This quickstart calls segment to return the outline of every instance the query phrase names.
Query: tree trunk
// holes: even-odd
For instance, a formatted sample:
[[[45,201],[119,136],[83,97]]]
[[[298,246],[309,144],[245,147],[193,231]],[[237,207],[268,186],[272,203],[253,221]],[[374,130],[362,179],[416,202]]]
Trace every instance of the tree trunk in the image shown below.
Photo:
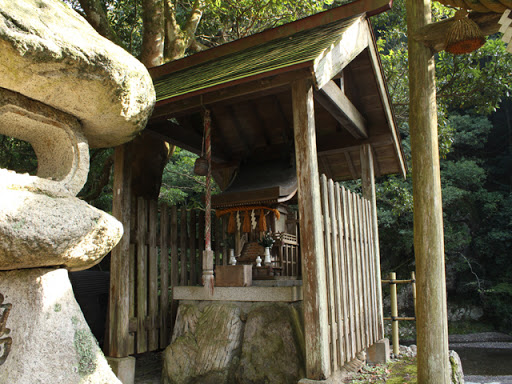
[[[163,64],[164,60],[164,0],[143,0],[143,23],[144,27],[141,57],[140,60],[146,67],[151,67]]]
[[[101,0],[79,0],[80,5],[85,13],[85,18],[89,23],[99,34],[117,44],[118,45],[122,46],[122,45],[118,37],[109,24],[108,19],[103,7]]]
[[[431,22],[431,5],[430,0],[419,1],[407,0],[407,13],[409,60],[410,114],[409,118],[413,172],[414,217],[414,244],[416,260],[417,286],[417,332],[418,354],[418,383],[423,384],[431,383],[442,384],[450,384],[450,367],[448,353],[448,341],[444,252],[443,221],[437,126],[437,110],[435,88],[435,69],[434,60],[431,50],[412,38],[417,29]]]

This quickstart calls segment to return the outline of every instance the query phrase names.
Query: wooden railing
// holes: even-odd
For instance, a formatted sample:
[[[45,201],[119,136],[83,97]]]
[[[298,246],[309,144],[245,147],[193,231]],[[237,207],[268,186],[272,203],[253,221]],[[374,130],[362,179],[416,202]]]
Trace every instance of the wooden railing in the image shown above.
[[[282,268],[282,276],[297,278],[297,277],[301,276],[301,261],[299,245],[297,240],[297,236],[286,233],[279,233],[275,235],[276,241],[273,248],[277,248],[277,266]]]
[[[380,272],[376,271],[375,252],[372,235],[371,207],[369,202],[322,175],[321,186],[327,290],[331,368],[333,372],[338,370],[345,364],[355,358],[357,354],[381,339],[382,320],[379,315],[380,299],[377,288],[380,283]]]
[[[168,346],[176,310],[176,304],[170,300],[173,286],[199,285],[201,280],[202,262],[202,253],[204,249],[204,211],[158,205],[156,201],[149,201],[139,198],[136,204],[135,212],[132,212],[132,228],[129,258],[130,258],[129,279],[130,284],[129,307],[130,324],[129,349],[133,353],[141,353],[161,349]],[[223,247],[224,226],[228,224],[212,215],[212,244],[216,265],[228,264],[227,249]]]

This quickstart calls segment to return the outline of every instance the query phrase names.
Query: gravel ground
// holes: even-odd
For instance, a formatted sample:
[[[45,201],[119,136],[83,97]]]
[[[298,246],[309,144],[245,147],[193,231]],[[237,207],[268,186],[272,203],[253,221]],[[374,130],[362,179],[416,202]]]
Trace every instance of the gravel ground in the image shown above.
[[[450,335],[449,339],[450,343],[450,349],[468,348],[483,349],[508,350],[512,351],[512,336],[500,333],[492,332],[464,335]],[[135,378],[135,384],[159,384],[161,375],[162,363],[162,352],[153,352],[137,356]],[[512,384],[512,375],[502,376],[487,376],[465,375],[465,384]],[[380,373],[385,377],[384,370],[381,371],[383,372],[371,372],[371,376],[377,378]],[[365,377],[365,375],[354,375],[353,379]],[[375,382],[372,380],[368,380],[366,375],[366,383]]]
[[[150,352],[140,355],[136,356],[136,364],[135,377],[134,384],[160,384],[160,381],[162,369],[162,352]]]

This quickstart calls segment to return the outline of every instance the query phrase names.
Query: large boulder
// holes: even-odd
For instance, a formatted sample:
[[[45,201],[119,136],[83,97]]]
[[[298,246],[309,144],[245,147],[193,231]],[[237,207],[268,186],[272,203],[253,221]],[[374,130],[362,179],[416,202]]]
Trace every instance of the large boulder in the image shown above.
[[[103,354],[90,331],[77,303],[74,298],[66,269],[32,269],[0,272],[0,383],[33,384],[121,384],[111,370]]]
[[[241,358],[236,373],[236,383],[253,384],[265,383],[296,384],[300,378],[305,377],[305,355],[303,333],[299,314],[294,306],[282,303],[274,303],[258,306],[248,313],[242,346]]]
[[[111,147],[131,140],[145,125],[155,101],[155,94],[151,78],[145,67],[125,50],[99,35],[82,17],[61,0],[0,0],[0,87],[15,91],[77,117],[80,121],[85,135],[91,147]]]
[[[305,376],[304,361],[304,338],[300,316],[300,304],[286,303],[266,303],[180,302],[178,313],[171,343],[165,351],[162,384],[248,384],[271,383],[279,384],[296,383]]]
[[[210,304],[201,309],[193,304],[180,305],[171,344],[164,352],[164,366],[162,380],[163,384],[216,384],[225,383],[236,366],[237,360],[236,356],[240,345],[243,324],[240,318],[240,308],[234,304],[224,303],[226,304]]]

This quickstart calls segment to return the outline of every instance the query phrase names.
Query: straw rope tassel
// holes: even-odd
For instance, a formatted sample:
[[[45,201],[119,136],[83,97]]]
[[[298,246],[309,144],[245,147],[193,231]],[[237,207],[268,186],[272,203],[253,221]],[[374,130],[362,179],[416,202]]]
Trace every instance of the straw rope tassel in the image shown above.
[[[236,231],[235,215],[234,212],[231,212],[229,218],[227,232],[230,234],[234,234]]]
[[[453,23],[446,35],[446,51],[453,54],[464,54],[472,52],[480,47],[485,43],[485,39],[478,25],[468,17],[468,12],[463,9],[456,12]]]
[[[267,230],[266,220],[265,216],[264,211],[263,209],[260,209],[259,224],[259,231],[262,232],[266,232]]]
[[[242,227],[243,232],[247,233],[251,232],[251,224],[250,220],[249,211],[247,210],[245,210],[244,214],[243,229]]]
[[[203,266],[202,277],[203,285],[209,295],[213,296],[214,292],[214,282],[213,259],[213,252],[211,248],[211,124],[210,111],[206,109],[204,116],[205,140],[205,146],[206,158],[208,165],[208,170],[206,178],[205,227],[205,249],[203,253]]]

